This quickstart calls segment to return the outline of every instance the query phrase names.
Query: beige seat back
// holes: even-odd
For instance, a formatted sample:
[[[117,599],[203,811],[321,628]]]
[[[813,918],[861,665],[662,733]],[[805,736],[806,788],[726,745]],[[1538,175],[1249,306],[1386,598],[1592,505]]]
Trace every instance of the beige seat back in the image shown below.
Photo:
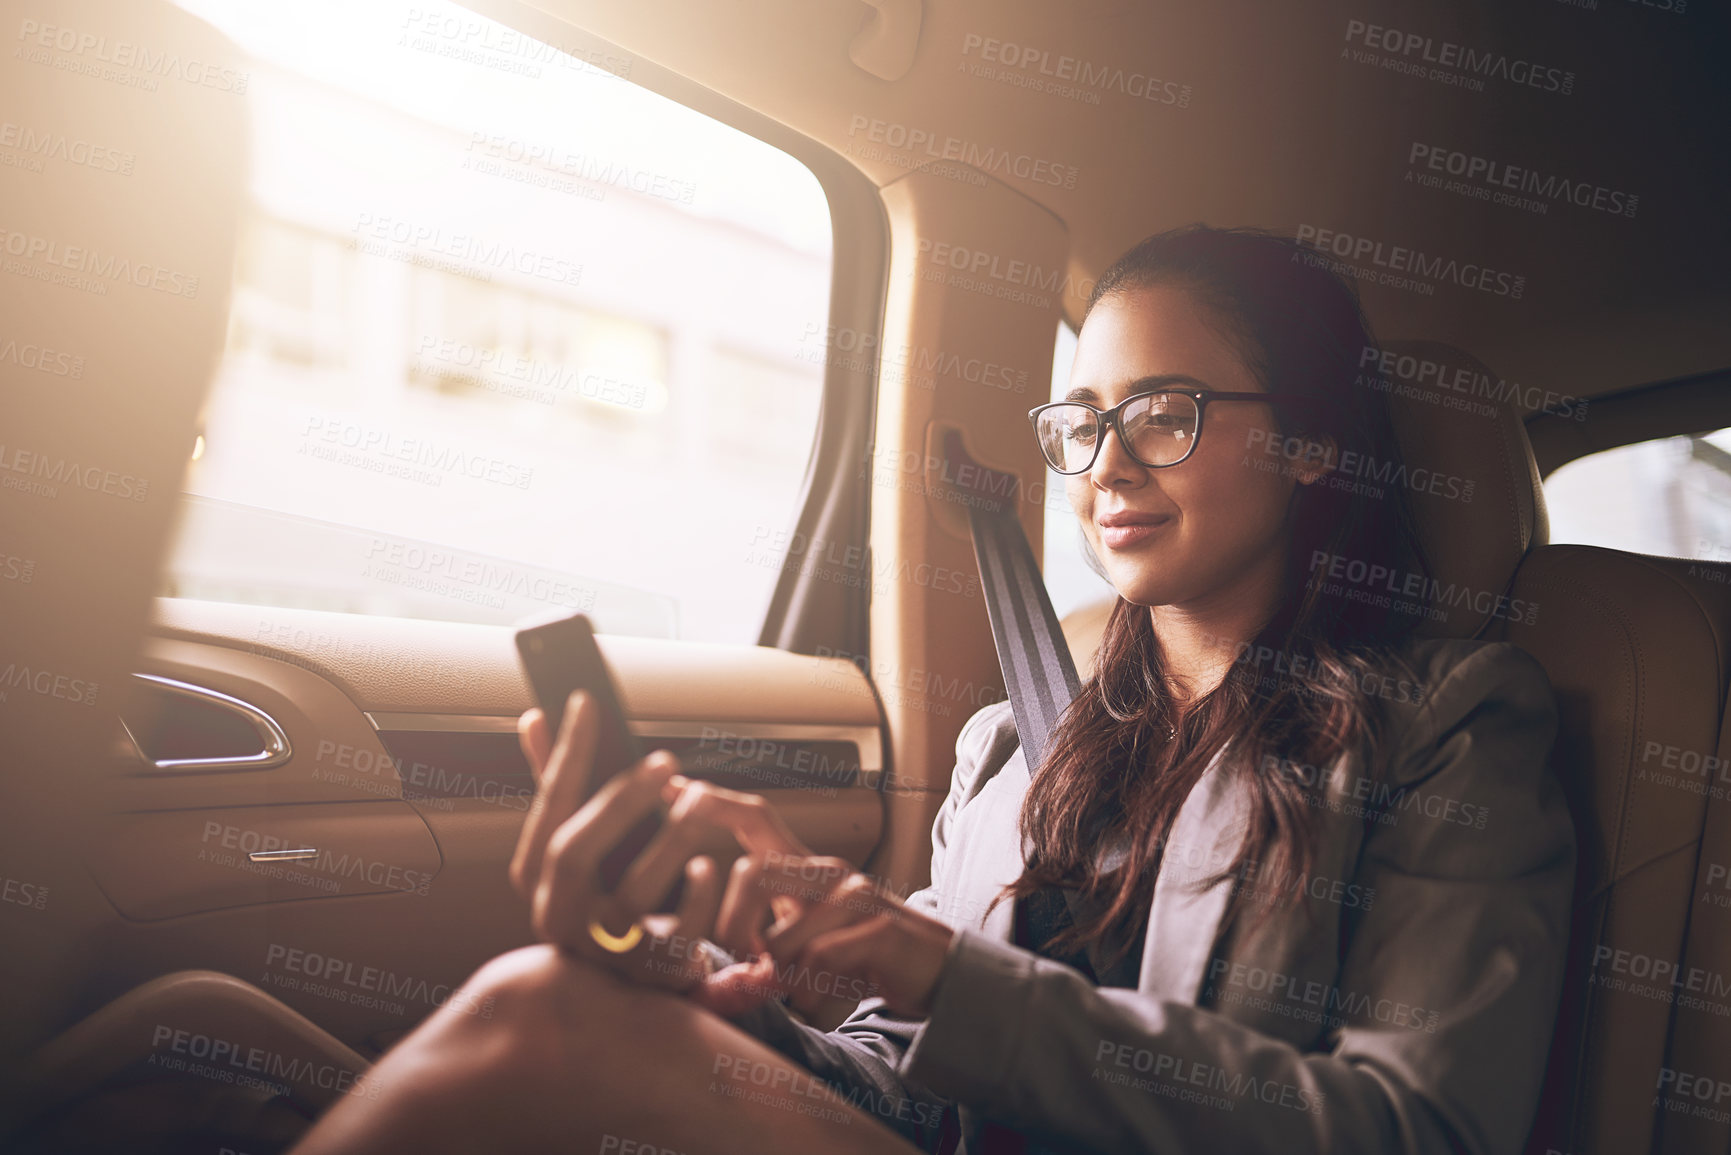
[[[1514,642],[1543,662],[1557,695],[1561,723],[1551,762],[1572,803],[1578,842],[1577,886],[1567,974],[1544,1092],[1528,1151],[1595,1155],[1644,1151],[1731,1152],[1731,912],[1709,900],[1730,893],[1714,865],[1731,866],[1731,770],[1723,769],[1731,626],[1731,568],[1580,545],[1550,545],[1537,474],[1519,417],[1503,407],[1492,417],[1453,406],[1459,382],[1489,371],[1457,350],[1433,344],[1403,343],[1389,346],[1414,370],[1407,379],[1395,374],[1397,423],[1409,464],[1473,482],[1471,501],[1428,495],[1415,498],[1423,536],[1445,590],[1464,583],[1466,591],[1436,632]]]

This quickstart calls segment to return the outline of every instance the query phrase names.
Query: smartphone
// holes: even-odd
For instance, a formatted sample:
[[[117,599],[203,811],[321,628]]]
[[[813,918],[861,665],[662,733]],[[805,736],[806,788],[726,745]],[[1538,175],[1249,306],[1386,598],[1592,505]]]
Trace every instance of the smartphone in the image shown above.
[[[549,733],[556,741],[570,694],[577,689],[585,690],[599,707],[600,725],[590,779],[582,794],[585,802],[611,778],[635,765],[646,753],[627,725],[612,677],[597,644],[590,619],[581,612],[528,622],[517,630],[515,639],[525,676],[548,722]],[[599,868],[601,887],[607,893],[615,889],[628,867],[663,824],[663,811],[657,810],[635,825],[603,859]],[[655,910],[668,911],[675,909],[683,882],[683,875]]]

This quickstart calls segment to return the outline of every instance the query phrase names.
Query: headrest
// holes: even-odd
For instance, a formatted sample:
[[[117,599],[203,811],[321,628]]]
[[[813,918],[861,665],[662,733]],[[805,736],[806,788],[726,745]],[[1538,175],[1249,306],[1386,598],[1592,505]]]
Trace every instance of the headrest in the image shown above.
[[[1517,403],[1521,387],[1500,378],[1471,355],[1443,343],[1413,340],[1385,342],[1380,358],[1367,353],[1359,384],[1385,391],[1406,471],[1408,493],[1435,582],[1431,619],[1419,632],[1431,636],[1474,637],[1499,618],[1521,620],[1532,608],[1506,596],[1516,568],[1530,547],[1547,542],[1548,528],[1540,478]]]

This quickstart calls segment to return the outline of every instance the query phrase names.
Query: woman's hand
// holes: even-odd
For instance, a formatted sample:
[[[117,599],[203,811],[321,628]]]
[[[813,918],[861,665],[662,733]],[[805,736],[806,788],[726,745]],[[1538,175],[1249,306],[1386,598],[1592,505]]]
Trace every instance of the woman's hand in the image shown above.
[[[881,996],[893,1012],[910,1017],[925,1017],[954,932],[946,923],[905,906],[872,879],[838,857],[817,856],[799,842],[765,798],[675,776],[668,784],[676,807],[694,824],[712,824],[730,831],[746,853],[735,861],[712,938],[737,955],[772,960],[771,968],[755,970],[751,980],[787,994],[793,1006],[815,1022],[828,1021],[853,1009],[863,998]]]
[[[711,967],[697,941],[709,936],[723,894],[717,864],[708,856],[687,854],[671,864],[664,854],[646,872],[642,855],[611,894],[602,891],[598,875],[602,858],[638,823],[664,806],[663,795],[679,764],[672,754],[659,750],[610,780],[585,803],[581,799],[590,775],[599,724],[598,711],[591,697],[579,690],[571,695],[556,743],[550,737],[543,712],[532,708],[519,719],[519,739],[539,786],[508,871],[513,887],[530,901],[533,929],[541,939],[605,967],[627,980],[695,994],[702,1002]],[[644,931],[636,945],[618,954],[603,948],[591,931],[593,925],[622,941],[640,921]],[[674,915],[647,914],[683,872],[686,886]],[[670,822],[649,846],[664,842]]]
[[[875,880],[838,858],[796,853],[754,851],[735,862],[717,925],[717,941],[728,947],[759,943],[778,964],[777,975],[795,1008],[818,1020],[839,1003],[848,1011],[865,997],[880,996],[892,1013],[911,1018],[926,1017],[954,933],[948,924],[902,904]],[[767,932],[759,932],[767,910],[791,897],[798,909],[784,910]]]
[[[572,694],[557,743],[550,742],[543,712],[533,708],[520,718],[519,735],[539,788],[509,870],[514,887],[530,900],[533,925],[540,938],[610,968],[621,977],[686,993],[719,1014],[735,1015],[782,994],[807,1017],[822,1021],[851,1010],[864,998],[880,994],[893,1012],[918,1018],[925,1015],[953,933],[945,923],[907,908],[841,859],[813,856],[765,799],[678,776],[675,756],[660,750],[611,780],[579,809],[578,802],[589,779],[598,722],[592,701],[581,691]],[[600,861],[627,832],[664,803],[667,819],[609,894],[601,892],[597,876]],[[715,861],[697,851],[718,832],[729,832],[747,853],[736,861],[724,898]],[[635,922],[647,932],[633,948],[620,954],[604,950],[589,931],[592,919],[610,936],[624,936]],[[699,943],[712,938],[747,961],[715,970]],[[687,884],[676,915],[648,913],[683,873]]]

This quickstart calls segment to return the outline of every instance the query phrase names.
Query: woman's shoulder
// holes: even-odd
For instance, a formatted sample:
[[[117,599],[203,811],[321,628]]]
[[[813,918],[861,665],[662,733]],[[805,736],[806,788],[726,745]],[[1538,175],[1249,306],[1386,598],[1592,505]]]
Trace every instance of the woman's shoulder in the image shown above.
[[[956,739],[955,749],[957,761],[952,781],[952,791],[972,795],[1013,755],[1019,744],[1012,704],[1007,699],[981,707],[964,724]]]
[[[1481,696],[1508,685],[1523,686],[1550,694],[1549,678],[1542,664],[1526,650],[1507,642],[1462,638],[1426,638],[1410,638],[1393,651],[1420,680],[1420,693],[1414,696],[1422,703],[1434,703],[1445,691],[1451,696],[1475,695]]]
[[[1401,695],[1381,695],[1398,746],[1410,752],[1426,749],[1474,718],[1489,714],[1522,719],[1522,727],[1552,729],[1557,719],[1553,688],[1543,665],[1526,650],[1507,642],[1454,638],[1412,638],[1391,651],[1401,676],[1411,680],[1411,692]]]

